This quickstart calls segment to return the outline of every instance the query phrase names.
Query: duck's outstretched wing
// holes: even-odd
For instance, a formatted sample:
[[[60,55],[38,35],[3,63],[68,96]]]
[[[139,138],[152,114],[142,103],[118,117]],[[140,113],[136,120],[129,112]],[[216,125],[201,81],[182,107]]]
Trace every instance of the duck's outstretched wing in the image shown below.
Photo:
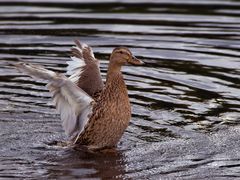
[[[62,124],[66,134],[72,139],[82,132],[84,128],[87,123],[92,112],[92,103],[94,100],[74,83],[65,76],[46,69],[40,66],[33,65],[31,64],[19,63],[14,65],[18,68],[17,69],[24,73],[33,77],[43,79],[48,81],[47,86],[53,96],[53,101],[55,105],[57,110],[61,116]]]
[[[75,42],[76,46],[74,46],[71,50],[73,56],[71,57],[71,61],[67,61],[68,66],[67,69],[67,74],[70,75],[69,79],[73,82],[75,83],[89,95],[92,97],[96,93],[102,90],[104,85],[101,77],[99,65],[99,61],[95,58],[92,49],[87,44],[81,43],[79,42],[81,41],[76,40]]]

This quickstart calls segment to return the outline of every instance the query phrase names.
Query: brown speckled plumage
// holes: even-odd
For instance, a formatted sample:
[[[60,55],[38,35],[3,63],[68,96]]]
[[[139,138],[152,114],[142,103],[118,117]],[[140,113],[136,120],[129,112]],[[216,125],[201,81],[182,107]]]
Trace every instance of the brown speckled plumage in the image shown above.
[[[42,67],[21,63],[15,65],[21,71],[33,77],[49,80],[48,87],[53,96],[55,105],[61,116],[63,124],[63,128],[73,144],[86,146],[90,149],[102,149],[116,146],[118,142],[128,125],[131,117],[131,108],[128,96],[127,88],[124,81],[121,71],[121,67],[127,63],[135,65],[141,65],[143,62],[134,57],[130,51],[124,47],[119,47],[114,49],[110,57],[110,59],[105,86],[101,78],[99,66],[99,61],[95,58],[91,48],[87,44],[82,44],[78,41],[75,42],[77,46],[72,48],[72,61],[68,61],[67,74],[71,75],[68,79],[65,75],[60,75],[51,71],[47,70]]]
[[[129,123],[131,116],[131,108],[127,92],[127,89],[125,84],[121,73],[117,73],[112,75],[108,81],[105,87],[100,95],[99,100],[94,104],[93,109],[93,114],[90,119],[82,135],[78,139],[77,143],[83,144],[89,146],[93,148],[98,147],[96,148],[110,147],[115,146],[121,137],[124,131],[127,127]]]

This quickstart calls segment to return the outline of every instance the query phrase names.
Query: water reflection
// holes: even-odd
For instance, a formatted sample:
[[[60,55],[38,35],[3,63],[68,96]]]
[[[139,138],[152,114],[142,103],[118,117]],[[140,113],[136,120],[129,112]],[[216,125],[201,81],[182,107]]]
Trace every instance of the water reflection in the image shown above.
[[[50,157],[43,157],[43,159],[55,164],[50,167],[48,163],[43,169],[47,169],[47,178],[56,178],[60,176],[67,178],[96,178],[100,177],[103,179],[124,179],[125,169],[125,163],[124,158],[121,153],[121,152],[101,154],[102,153],[92,153],[80,151],[68,150],[63,152],[60,156]]]

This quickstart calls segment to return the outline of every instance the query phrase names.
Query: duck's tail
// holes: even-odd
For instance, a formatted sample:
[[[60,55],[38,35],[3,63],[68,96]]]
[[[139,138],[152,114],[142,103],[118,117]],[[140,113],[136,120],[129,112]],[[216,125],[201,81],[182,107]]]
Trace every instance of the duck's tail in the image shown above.
[[[21,72],[23,72],[23,73],[28,75],[34,78],[46,80],[50,81],[55,79],[56,76],[57,78],[57,73],[54,72],[46,69],[41,66],[37,65],[28,64],[20,62],[21,63],[17,63],[13,65]]]

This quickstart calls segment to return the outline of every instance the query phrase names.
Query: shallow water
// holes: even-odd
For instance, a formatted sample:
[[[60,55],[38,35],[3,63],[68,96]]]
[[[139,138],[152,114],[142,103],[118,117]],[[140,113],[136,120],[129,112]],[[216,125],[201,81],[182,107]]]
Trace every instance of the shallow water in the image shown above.
[[[110,0],[81,2],[76,0],[60,1],[53,0],[36,1],[32,0],[28,1],[0,1],[0,138],[0,178],[29,178],[72,179],[76,178],[117,179],[197,179],[234,179],[240,177],[240,142],[239,138],[240,130],[239,124],[240,116],[240,57],[240,2],[232,0],[209,0],[197,1],[193,0],[125,1]],[[69,58],[69,50],[73,44],[73,39],[78,39],[92,46],[96,56],[100,59],[103,78],[105,78],[109,55],[114,47],[122,45],[131,48],[135,55],[145,61],[146,65],[142,67],[136,67],[128,66],[123,69],[133,109],[133,116],[131,122],[117,148],[117,154],[92,154],[54,146],[54,142],[66,140],[59,117],[55,112],[50,100],[50,95],[41,81],[36,81],[18,72],[9,64],[20,61],[29,62],[46,66],[50,69],[64,73],[66,69],[66,62]]]

